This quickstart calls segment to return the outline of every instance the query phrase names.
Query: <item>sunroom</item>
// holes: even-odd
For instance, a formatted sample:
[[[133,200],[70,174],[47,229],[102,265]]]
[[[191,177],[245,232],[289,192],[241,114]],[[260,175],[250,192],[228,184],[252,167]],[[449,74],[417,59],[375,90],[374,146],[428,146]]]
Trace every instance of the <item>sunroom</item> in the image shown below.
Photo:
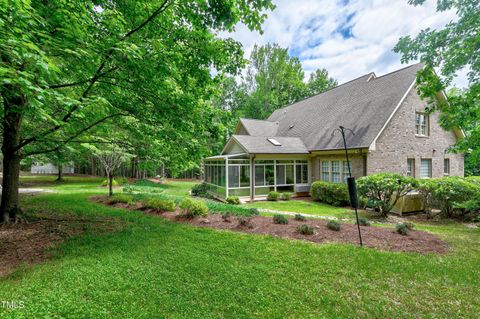
[[[265,198],[271,191],[296,193],[308,193],[310,182],[309,154],[302,142],[296,138],[284,138],[256,137],[240,135],[233,135],[220,155],[204,159],[204,180],[208,187],[211,194],[220,199],[224,199],[230,196],[237,196],[245,200],[251,200]]]

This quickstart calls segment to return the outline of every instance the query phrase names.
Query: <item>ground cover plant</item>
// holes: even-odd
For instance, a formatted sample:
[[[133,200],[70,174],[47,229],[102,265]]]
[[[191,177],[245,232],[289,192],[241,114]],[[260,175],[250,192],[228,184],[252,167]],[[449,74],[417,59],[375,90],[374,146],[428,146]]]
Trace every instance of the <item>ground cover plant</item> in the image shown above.
[[[101,205],[88,200],[89,196],[105,194],[106,190],[98,188],[98,179],[95,183],[87,182],[44,186],[56,192],[37,196],[22,196],[22,203],[28,212],[35,216],[47,212],[63,218],[115,218],[125,224],[122,229],[100,234],[86,234],[72,238],[53,250],[53,259],[32,267],[25,267],[0,280],[0,300],[25,300],[27,306],[21,310],[0,309],[1,318],[31,318],[60,316],[105,318],[120,317],[150,317],[152,313],[167,317],[282,317],[287,313],[293,317],[358,317],[362,318],[383,317],[410,317],[412,313],[419,317],[458,317],[475,318],[480,310],[480,298],[477,293],[480,286],[480,230],[453,221],[416,223],[416,228],[431,231],[448,242],[451,250],[446,254],[423,254],[382,251],[350,244],[327,244],[315,245],[272,237],[221,231],[176,223],[140,212]],[[340,236],[350,225],[355,232],[356,225],[343,224],[340,232],[329,231],[325,226],[318,228]],[[393,228],[382,228],[393,236],[403,237],[395,233]],[[367,227],[364,240],[373,239],[368,231],[374,227]],[[237,222],[222,223],[237,228]],[[269,225],[285,228],[285,225],[275,225],[270,221]]]

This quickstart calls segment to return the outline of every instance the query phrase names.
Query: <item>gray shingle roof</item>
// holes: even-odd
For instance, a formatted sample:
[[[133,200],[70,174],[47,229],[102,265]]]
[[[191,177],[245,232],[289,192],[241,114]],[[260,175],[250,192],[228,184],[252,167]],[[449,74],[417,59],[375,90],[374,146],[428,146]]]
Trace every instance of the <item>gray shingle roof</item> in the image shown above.
[[[368,148],[376,137],[414,81],[418,71],[422,68],[422,64],[416,64],[397,71],[366,81],[371,74],[368,74],[339,86],[323,93],[309,98],[275,111],[266,121],[273,122],[279,122],[276,135],[286,137],[297,137],[301,139],[309,151],[316,150],[338,149],[343,147],[339,133],[331,137],[332,132],[340,125],[352,129],[355,135],[347,134],[347,143],[350,148]]]
[[[241,118],[240,121],[241,123],[251,136],[273,136],[277,135],[278,123],[269,121],[250,119]]]
[[[247,135],[233,135],[232,138],[238,142],[248,153],[253,154],[306,154],[310,152],[308,150],[300,138],[296,137],[251,136]],[[279,142],[282,146],[276,146],[269,142],[267,138],[273,138]]]

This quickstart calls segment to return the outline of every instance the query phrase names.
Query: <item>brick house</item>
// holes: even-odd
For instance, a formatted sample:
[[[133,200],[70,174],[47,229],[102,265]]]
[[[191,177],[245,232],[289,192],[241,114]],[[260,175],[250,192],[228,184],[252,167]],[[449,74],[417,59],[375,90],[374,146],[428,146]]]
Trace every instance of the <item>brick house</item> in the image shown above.
[[[421,100],[415,88],[416,74],[423,66],[419,63],[378,77],[373,73],[364,75],[323,93],[298,102],[275,111],[265,120],[240,119],[234,133],[220,155],[207,158],[204,162],[205,180],[212,193],[222,198],[232,195],[254,198],[264,196],[273,190],[299,193],[308,192],[311,181],[320,180],[343,183],[347,176],[347,165],[340,133],[332,133],[341,125],[352,130],[354,134],[347,133],[346,137],[351,161],[352,175],[358,177],[380,172],[393,172],[418,178],[435,178],[447,175],[464,176],[464,155],[447,152],[463,134],[462,130],[446,131],[438,124],[438,113],[426,114],[425,109],[427,103]],[[444,92],[439,92],[437,99],[445,99]]]

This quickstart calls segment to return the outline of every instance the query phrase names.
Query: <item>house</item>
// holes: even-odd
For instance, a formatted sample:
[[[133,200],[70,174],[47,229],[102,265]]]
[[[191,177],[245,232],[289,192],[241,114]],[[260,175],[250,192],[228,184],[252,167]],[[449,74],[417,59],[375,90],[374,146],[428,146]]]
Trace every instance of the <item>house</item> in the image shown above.
[[[438,124],[438,112],[428,114],[426,110],[427,102],[420,99],[415,86],[417,72],[423,67],[420,63],[378,77],[373,73],[366,74],[323,93],[274,111],[267,120],[240,119],[234,133],[225,146],[220,155],[206,158],[204,162],[205,181],[209,186],[211,193],[222,199],[230,195],[253,198],[265,196],[271,191],[306,193],[312,181],[321,180],[340,183],[345,181],[348,171],[341,135],[336,129],[340,126],[351,129],[353,133],[347,132],[346,137],[353,176],[358,177],[381,172],[393,172],[418,178],[435,178],[447,175],[464,176],[464,155],[447,152],[463,134],[462,130],[446,131]],[[444,92],[439,92],[437,99],[446,99]]]
[[[31,166],[31,174],[58,174],[58,167],[51,163],[33,163]],[[73,174],[74,170],[73,163],[68,165],[64,165],[62,168],[62,172],[65,174]]]

